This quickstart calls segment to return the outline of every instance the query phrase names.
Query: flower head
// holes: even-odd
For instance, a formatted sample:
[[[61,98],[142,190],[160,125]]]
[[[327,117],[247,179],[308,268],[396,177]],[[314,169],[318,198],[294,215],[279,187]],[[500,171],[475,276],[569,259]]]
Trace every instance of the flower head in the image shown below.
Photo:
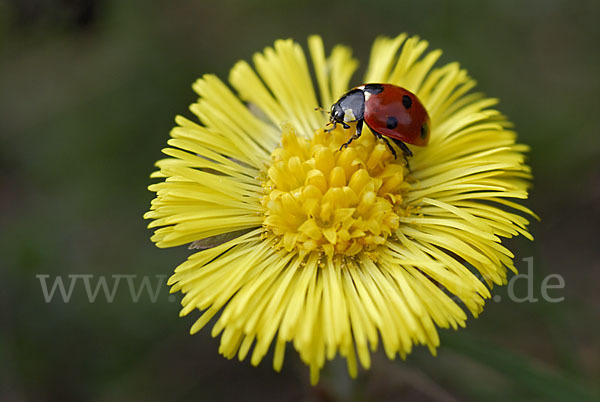
[[[356,375],[358,362],[368,369],[371,352],[381,344],[389,358],[406,356],[415,344],[427,345],[433,354],[439,343],[437,328],[464,327],[468,312],[477,317],[494,284],[506,284],[508,269],[515,271],[511,253],[500,240],[520,234],[530,238],[527,219],[517,213],[534,214],[511,199],[526,199],[530,171],[523,161],[527,146],[515,143],[516,135],[507,119],[492,107],[497,101],[471,91],[476,84],[456,62],[433,69],[441,51],[425,52],[428,44],[416,37],[401,36],[375,40],[364,82],[392,83],[415,93],[427,109],[432,122],[429,146],[412,148],[411,170],[365,127],[363,135],[344,150],[339,150],[353,132],[339,126],[331,132],[324,131],[327,115],[314,111],[317,105],[329,106],[344,92],[357,65],[348,48],[337,45],[327,58],[320,37],[312,36],[308,43],[318,90],[318,98],[302,47],[288,39],[254,56],[255,70],[243,60],[232,69],[229,80],[236,94],[215,76],[206,75],[192,86],[201,97],[191,108],[200,124],[178,116],[165,152],[170,158],[159,161],[153,177],[165,179],[149,188],[157,194],[147,215],[156,231],[152,239],[161,248],[191,243],[203,249],[178,266],[169,281],[172,292],[183,292],[181,316],[198,309],[203,312],[190,330],[194,334],[220,312],[212,331],[214,336],[221,334],[221,354],[244,359],[251,351],[251,363],[258,364],[274,343],[274,369],[282,368],[285,346],[289,341],[310,367],[313,384],[326,360],[340,354],[347,359],[350,375]]]

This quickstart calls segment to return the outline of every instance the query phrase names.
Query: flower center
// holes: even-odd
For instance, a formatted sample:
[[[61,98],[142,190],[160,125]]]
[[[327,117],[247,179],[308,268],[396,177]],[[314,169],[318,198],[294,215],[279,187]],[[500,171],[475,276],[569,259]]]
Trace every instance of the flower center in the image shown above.
[[[378,247],[398,228],[400,215],[406,215],[402,202],[402,194],[406,187],[404,179],[404,162],[402,158],[395,159],[382,141],[378,141],[368,130],[348,147],[339,152],[340,146],[346,142],[354,129],[345,130],[340,127],[329,133],[319,128],[310,140],[297,135],[291,125],[287,124],[282,126],[282,146],[272,152],[272,163],[263,182],[265,194],[261,202],[266,211],[263,226],[280,239],[276,245],[290,251],[296,249],[302,254],[313,251],[321,252],[331,258],[334,254],[352,256],[362,251],[376,260]]]

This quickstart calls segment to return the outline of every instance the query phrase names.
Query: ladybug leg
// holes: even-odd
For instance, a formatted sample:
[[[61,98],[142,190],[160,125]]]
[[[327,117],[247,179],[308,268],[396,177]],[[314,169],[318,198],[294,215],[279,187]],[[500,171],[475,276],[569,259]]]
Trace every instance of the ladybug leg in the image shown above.
[[[395,160],[396,158],[397,160],[397,154],[396,152],[389,142],[384,136],[380,135],[379,136],[378,138],[384,141],[384,142],[391,152],[393,155]]]
[[[400,148],[402,149],[404,158],[406,162],[406,166],[410,172],[410,167],[409,163],[408,158],[413,156],[413,154],[409,148],[407,147],[405,143],[399,140],[395,139],[393,139],[394,143]]]
[[[349,125],[344,122],[333,121],[333,122],[328,123],[328,125],[332,125],[332,127],[328,129],[325,129],[325,131],[329,133],[330,132],[334,130],[337,126],[338,123],[342,125],[344,129],[349,129],[350,127]]]
[[[352,139],[357,139],[361,136],[363,127],[364,121],[363,119],[359,119],[357,122],[356,127],[356,132]]]
[[[396,158],[397,160],[397,153],[389,142],[386,137],[372,129],[371,130],[376,137],[384,142],[393,155],[395,160]]]
[[[400,148],[401,148],[403,152],[406,157],[412,157],[413,155],[413,154],[409,148],[407,147],[405,143],[399,140],[395,139],[393,139],[394,143]]]
[[[361,119],[357,121],[356,128],[356,133],[345,143],[340,147],[340,151],[344,148],[348,146],[353,140],[357,139],[361,136],[364,120]],[[345,125],[344,129],[345,128],[349,128],[351,127],[344,123],[341,123]]]

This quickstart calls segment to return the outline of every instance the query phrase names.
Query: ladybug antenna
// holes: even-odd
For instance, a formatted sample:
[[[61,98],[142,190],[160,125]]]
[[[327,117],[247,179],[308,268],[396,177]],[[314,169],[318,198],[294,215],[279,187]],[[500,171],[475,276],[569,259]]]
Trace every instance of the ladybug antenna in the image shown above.
[[[325,109],[321,107],[317,107],[313,110],[317,111],[321,111],[327,113],[327,114],[331,114],[332,113],[328,110],[325,110]]]

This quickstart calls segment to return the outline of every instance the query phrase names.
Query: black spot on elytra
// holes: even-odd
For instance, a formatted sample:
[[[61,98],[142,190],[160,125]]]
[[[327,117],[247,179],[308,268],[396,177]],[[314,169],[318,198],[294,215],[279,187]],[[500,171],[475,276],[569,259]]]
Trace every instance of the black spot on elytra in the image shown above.
[[[398,122],[396,118],[392,116],[390,116],[387,118],[386,125],[388,129],[393,129],[397,126]]]
[[[428,133],[428,128],[426,124],[421,125],[420,136],[423,140],[424,139],[427,137]]]
[[[402,100],[402,102],[405,108],[408,109],[412,106],[412,99],[407,95],[403,95]]]
[[[383,85],[379,84],[369,84],[365,85],[364,91],[373,94],[378,94],[382,92],[383,92],[384,88]]]

